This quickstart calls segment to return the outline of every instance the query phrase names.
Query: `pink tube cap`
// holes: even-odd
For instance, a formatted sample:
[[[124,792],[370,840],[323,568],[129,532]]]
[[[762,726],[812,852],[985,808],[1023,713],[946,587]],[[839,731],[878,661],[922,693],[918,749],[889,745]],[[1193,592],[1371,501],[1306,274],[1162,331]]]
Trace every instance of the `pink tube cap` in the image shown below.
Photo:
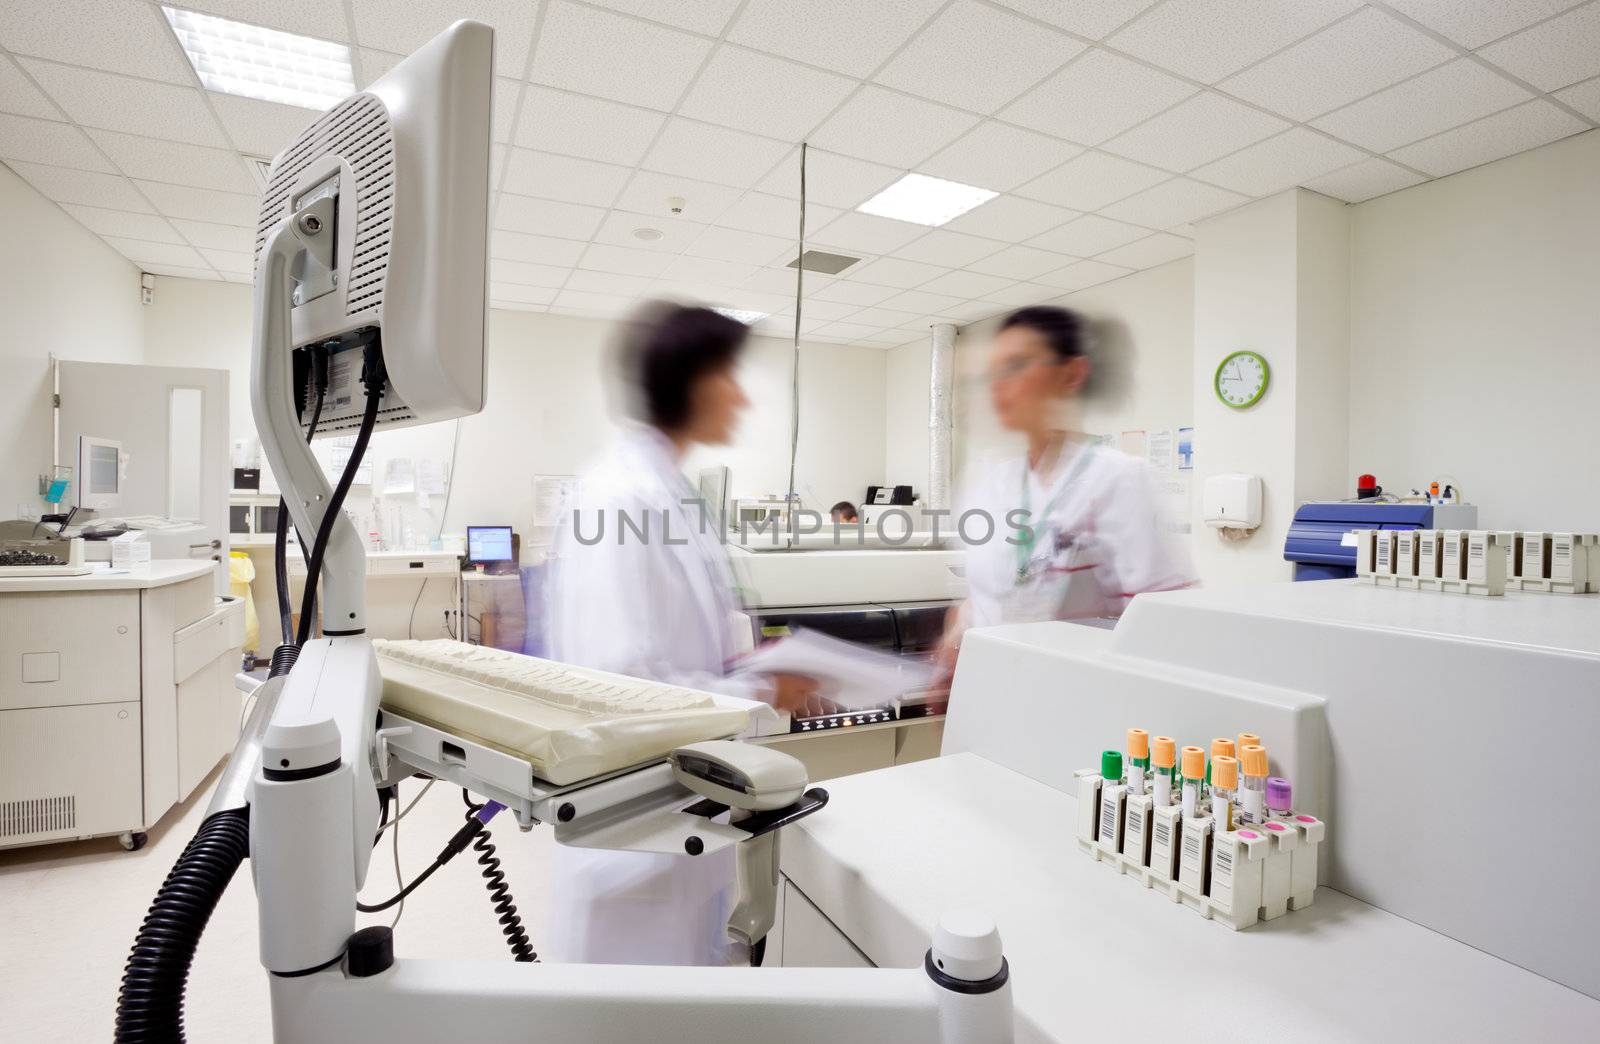
[[[1280,812],[1289,812],[1292,807],[1292,786],[1289,780],[1281,777],[1268,777],[1266,785],[1265,803],[1268,809]]]

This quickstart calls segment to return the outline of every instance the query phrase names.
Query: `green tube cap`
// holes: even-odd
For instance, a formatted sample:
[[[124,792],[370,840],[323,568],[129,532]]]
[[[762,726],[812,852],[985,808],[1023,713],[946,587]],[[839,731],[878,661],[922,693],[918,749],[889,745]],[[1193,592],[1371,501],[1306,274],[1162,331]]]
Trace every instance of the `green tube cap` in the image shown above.
[[[1104,750],[1102,756],[1101,775],[1103,779],[1115,782],[1121,780],[1123,773],[1123,756],[1120,750]]]

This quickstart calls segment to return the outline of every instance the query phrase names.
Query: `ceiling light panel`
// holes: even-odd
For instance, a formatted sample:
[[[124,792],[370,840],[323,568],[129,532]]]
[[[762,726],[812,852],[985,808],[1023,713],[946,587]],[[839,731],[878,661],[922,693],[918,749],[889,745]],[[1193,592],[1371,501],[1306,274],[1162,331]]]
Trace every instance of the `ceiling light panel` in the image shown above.
[[[356,90],[348,46],[171,7],[161,8],[204,87],[214,91],[324,111]]]
[[[747,325],[753,324],[767,317],[769,313],[750,310],[721,307],[714,309],[718,313]]]
[[[863,213],[936,227],[941,226],[978,206],[995,198],[999,194],[993,191],[911,172],[856,208]]]

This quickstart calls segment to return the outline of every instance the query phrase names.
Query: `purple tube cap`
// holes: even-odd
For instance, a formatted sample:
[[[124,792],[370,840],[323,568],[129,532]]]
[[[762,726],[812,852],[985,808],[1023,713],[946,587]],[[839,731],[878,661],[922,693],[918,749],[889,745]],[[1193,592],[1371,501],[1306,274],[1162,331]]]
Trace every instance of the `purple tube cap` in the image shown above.
[[[1289,780],[1281,777],[1268,777],[1266,784],[1265,803],[1270,810],[1286,812],[1292,809],[1292,786]]]

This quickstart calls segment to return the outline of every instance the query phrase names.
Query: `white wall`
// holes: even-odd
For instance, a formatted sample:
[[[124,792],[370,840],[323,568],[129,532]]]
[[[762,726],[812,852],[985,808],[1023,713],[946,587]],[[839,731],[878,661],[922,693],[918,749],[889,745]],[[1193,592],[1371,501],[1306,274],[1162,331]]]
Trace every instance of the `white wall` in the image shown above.
[[[49,470],[51,458],[50,354],[73,360],[135,363],[144,361],[138,269],[0,163],[0,319],[0,464],[0,518],[28,513],[36,516],[44,507],[37,494],[37,475]]]
[[[1192,395],[1194,279],[1191,259],[1182,259],[1047,302],[1080,310],[1095,321],[1105,340],[1100,354],[1107,362],[1100,387],[1085,399],[1079,423],[1087,432],[1117,434],[1126,429],[1173,429],[1192,423]],[[988,401],[987,351],[1000,320],[990,319],[961,328],[956,341],[955,489],[960,490],[967,471],[1022,453],[1020,438],[1000,429]],[[920,493],[927,484],[929,345],[919,341],[890,350],[884,415],[890,421],[885,442],[885,479],[898,483],[911,482]]]
[[[615,430],[613,405],[602,370],[614,322],[494,309],[490,312],[488,400],[484,413],[463,420],[445,529],[458,532],[468,524],[512,524],[524,535],[531,527],[534,476],[576,473],[607,445]],[[885,353],[873,349],[802,343],[801,425],[796,484],[805,504],[824,510],[838,499],[859,499],[869,484],[878,482],[885,431],[883,414]],[[248,286],[160,277],[144,329],[150,363],[166,365],[205,365],[227,368],[233,377],[231,428],[236,439],[255,435],[249,407],[251,300]],[[782,491],[788,484],[791,346],[777,339],[755,337],[745,355],[739,375],[752,402],[734,446],[698,451],[686,465],[691,470],[712,464],[729,464],[735,495]],[[375,434],[369,455],[378,475],[389,456],[449,460],[456,431],[455,421]],[[349,501],[352,510],[364,511],[368,500],[358,487]]]
[[[1600,441],[1600,130],[1358,205],[1353,210],[1349,461],[1352,472],[1372,472],[1391,491],[1408,491],[1444,474],[1453,475],[1488,527],[1535,529],[1600,529],[1600,494],[1595,457]]]

